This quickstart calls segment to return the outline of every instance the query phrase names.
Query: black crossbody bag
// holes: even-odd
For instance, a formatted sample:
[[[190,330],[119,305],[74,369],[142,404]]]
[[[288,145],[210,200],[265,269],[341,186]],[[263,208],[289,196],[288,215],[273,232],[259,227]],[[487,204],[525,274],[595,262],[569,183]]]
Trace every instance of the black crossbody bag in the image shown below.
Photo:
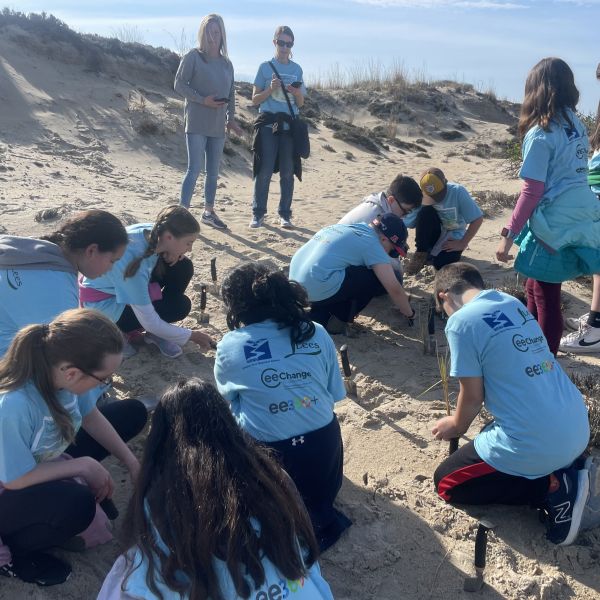
[[[290,128],[295,152],[302,158],[305,159],[309,157],[310,153],[310,143],[308,131],[308,124],[298,116],[294,114],[288,93],[280,76],[273,63],[269,60],[269,64],[277,77],[281,82],[282,86],[282,90],[286,99],[291,116]]]

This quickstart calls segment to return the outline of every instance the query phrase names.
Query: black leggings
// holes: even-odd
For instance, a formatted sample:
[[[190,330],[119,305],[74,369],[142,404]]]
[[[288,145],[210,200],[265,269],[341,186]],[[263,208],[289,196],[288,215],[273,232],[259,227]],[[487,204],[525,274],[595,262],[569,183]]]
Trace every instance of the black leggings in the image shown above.
[[[335,414],[332,421],[327,425],[317,430],[280,441],[262,443],[276,451],[284,468],[294,482],[306,506],[317,537],[323,550],[336,541],[342,531],[350,525],[350,520],[334,508],[333,504],[342,484],[343,476],[343,447],[340,428]]]
[[[172,324],[183,319],[189,314],[191,307],[191,300],[184,294],[194,274],[193,264],[189,258],[185,257],[172,266],[165,266],[164,272],[161,276],[153,275],[150,281],[159,283],[162,290],[162,299],[153,302],[153,306],[162,320]],[[117,322],[117,326],[125,333],[143,328],[131,308],[128,304]]]
[[[55,480],[31,486],[18,490],[4,490],[0,495],[0,536],[13,555],[20,556],[36,551],[43,550],[60,544],[85,530],[90,524],[95,516],[96,506],[94,495],[88,487],[69,480]],[[99,409],[112,425],[124,441],[128,441],[143,429],[147,419],[147,411],[141,402],[130,399],[111,403]],[[67,448],[66,452],[75,458],[87,456],[100,460],[108,456],[108,452],[80,428],[76,436],[75,443]]]
[[[437,493],[445,500],[452,504],[462,504],[479,505],[496,504],[541,506],[548,492],[550,480],[549,476],[533,479],[511,475],[498,471],[483,461],[476,451],[473,440],[462,446],[439,465],[434,474],[434,481]]]
[[[416,251],[429,253],[435,246],[441,235],[442,230],[441,221],[437,212],[433,206],[422,206],[417,215],[415,225],[415,237]],[[429,262],[437,270],[446,265],[460,261],[462,252],[458,251],[445,251],[441,250],[437,256],[430,257]]]
[[[357,315],[366,307],[373,297],[383,295],[387,293],[385,289],[375,274],[372,269],[362,266],[351,266],[346,268],[344,280],[339,290],[329,298],[311,303],[311,319],[325,326],[332,315],[344,322],[352,322]]]

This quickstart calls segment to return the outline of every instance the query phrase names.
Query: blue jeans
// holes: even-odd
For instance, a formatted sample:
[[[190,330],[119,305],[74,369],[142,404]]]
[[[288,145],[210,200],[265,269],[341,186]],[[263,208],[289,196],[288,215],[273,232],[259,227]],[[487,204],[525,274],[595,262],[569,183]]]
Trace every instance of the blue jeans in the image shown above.
[[[186,141],[188,160],[188,167],[182,183],[180,202],[182,206],[189,208],[198,176],[201,172],[205,172],[204,198],[206,207],[213,208],[215,199],[220,162],[225,141],[225,137],[210,137],[200,134],[186,133]]]
[[[253,204],[252,208],[254,216],[260,218],[264,216],[267,210],[267,201],[273,169],[277,158],[279,163],[280,183],[281,193],[278,212],[281,218],[290,219],[292,214],[291,208],[294,186],[293,159],[293,144],[290,132],[274,135],[270,126],[262,126],[259,133],[260,137],[261,156],[260,169],[255,179]]]

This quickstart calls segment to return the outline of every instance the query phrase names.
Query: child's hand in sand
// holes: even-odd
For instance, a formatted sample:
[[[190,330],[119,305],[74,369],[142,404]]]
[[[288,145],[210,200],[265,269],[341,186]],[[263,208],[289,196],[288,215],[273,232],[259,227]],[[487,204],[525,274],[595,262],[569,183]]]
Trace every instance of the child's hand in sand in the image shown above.
[[[438,420],[432,429],[432,433],[436,440],[448,440],[461,436],[457,429],[454,416],[447,416]]]
[[[81,476],[94,494],[96,501],[100,502],[106,498],[111,498],[114,490],[114,482],[108,471],[97,461],[90,457],[82,457],[78,459],[82,464],[82,469]]]
[[[209,336],[200,330],[193,330],[189,340],[200,346],[201,350],[206,351],[212,348],[217,347],[215,341]]]

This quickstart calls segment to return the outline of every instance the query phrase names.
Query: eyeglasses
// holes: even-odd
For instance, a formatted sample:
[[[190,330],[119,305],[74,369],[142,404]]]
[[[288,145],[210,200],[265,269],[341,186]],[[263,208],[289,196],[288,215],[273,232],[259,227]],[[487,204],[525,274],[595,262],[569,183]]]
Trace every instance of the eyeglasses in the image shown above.
[[[400,204],[398,204],[398,206],[402,212],[402,216],[405,216],[409,214],[413,209],[413,207],[406,208],[406,207]]]
[[[85,375],[94,379],[104,386],[112,386],[112,375],[104,378],[101,378],[90,372],[76,365],[72,364],[61,367],[63,371],[69,368],[76,368],[80,371]]]
[[[276,42],[276,44],[280,47],[286,47],[291,49],[293,47],[294,43],[293,41],[291,42],[287,42],[283,40],[278,39],[274,41]]]

